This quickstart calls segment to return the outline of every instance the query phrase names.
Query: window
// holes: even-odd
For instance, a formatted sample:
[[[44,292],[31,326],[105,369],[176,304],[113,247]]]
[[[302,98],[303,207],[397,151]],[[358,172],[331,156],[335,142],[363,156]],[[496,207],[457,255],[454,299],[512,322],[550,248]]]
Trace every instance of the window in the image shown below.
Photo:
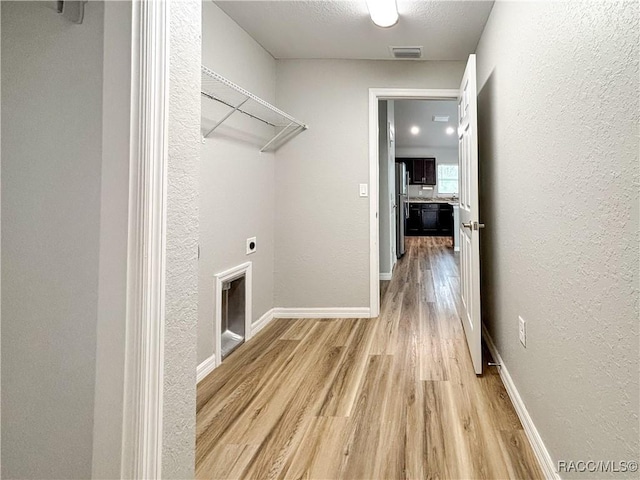
[[[458,194],[458,164],[439,164],[437,170],[437,186],[439,194]]]

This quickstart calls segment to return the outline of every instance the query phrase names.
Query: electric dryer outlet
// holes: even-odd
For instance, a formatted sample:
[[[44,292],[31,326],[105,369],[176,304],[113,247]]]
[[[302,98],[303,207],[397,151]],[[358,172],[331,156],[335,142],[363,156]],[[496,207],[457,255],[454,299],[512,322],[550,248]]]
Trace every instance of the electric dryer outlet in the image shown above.
[[[246,254],[248,255],[256,252],[257,246],[256,237],[251,237],[246,240]]]

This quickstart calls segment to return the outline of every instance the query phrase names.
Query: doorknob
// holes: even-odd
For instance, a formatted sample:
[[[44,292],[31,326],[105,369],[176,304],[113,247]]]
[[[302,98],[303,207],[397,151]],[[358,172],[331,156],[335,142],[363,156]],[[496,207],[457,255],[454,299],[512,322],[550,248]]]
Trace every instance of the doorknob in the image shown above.
[[[462,226],[465,228],[472,229],[472,224],[471,222],[469,223],[462,223]]]
[[[475,224],[476,230],[480,229],[485,228],[485,224],[481,223],[477,223],[477,221]]]

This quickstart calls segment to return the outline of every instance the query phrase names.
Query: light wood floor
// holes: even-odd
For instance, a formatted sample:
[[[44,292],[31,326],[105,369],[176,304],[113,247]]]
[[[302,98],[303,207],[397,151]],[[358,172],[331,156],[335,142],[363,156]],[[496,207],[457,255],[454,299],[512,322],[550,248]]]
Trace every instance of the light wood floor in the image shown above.
[[[485,374],[478,378],[473,371],[458,313],[458,266],[448,238],[408,237],[408,252],[396,267],[393,280],[382,284],[382,312],[378,319],[276,320],[234,353],[198,386],[197,404],[196,476],[202,478],[267,479],[392,479],[543,478],[525,434],[494,367],[485,367]]]

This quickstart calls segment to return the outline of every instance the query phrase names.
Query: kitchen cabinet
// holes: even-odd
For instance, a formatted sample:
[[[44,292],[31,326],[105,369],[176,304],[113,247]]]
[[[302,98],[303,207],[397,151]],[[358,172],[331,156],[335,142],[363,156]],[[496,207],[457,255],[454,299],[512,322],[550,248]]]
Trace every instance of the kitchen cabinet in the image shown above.
[[[407,220],[407,225],[406,234],[412,236],[453,236],[453,206],[445,203],[411,203],[409,209],[409,217]]]
[[[453,233],[453,208],[449,209],[439,209],[438,214],[438,226],[441,236],[451,236]]]
[[[422,230],[421,235],[438,235],[439,204],[421,204],[421,224]]]
[[[435,158],[398,158],[395,160],[403,162],[407,165],[407,170],[409,173],[409,184],[414,185],[436,185],[436,162]]]
[[[421,209],[422,211],[420,204],[410,204],[409,209],[409,216],[407,220],[406,229],[406,235],[416,236],[421,235],[422,230]]]

